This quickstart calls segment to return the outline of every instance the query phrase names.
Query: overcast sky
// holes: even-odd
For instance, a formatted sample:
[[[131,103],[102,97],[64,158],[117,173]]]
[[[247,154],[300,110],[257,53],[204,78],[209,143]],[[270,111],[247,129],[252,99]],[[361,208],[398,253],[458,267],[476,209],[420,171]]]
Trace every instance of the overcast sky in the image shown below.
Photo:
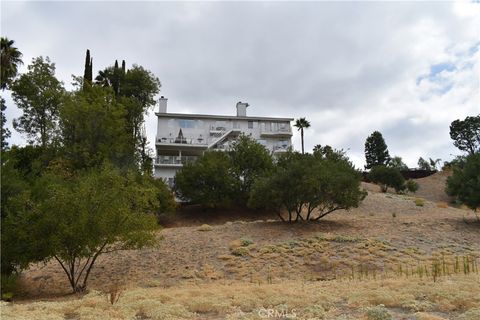
[[[168,112],[234,115],[236,101],[249,102],[248,114],[257,116],[306,117],[312,125],[305,133],[306,150],[311,150],[316,143],[345,149],[357,166],[364,167],[364,139],[375,130],[382,132],[391,154],[401,156],[409,166],[415,167],[419,156],[447,160],[460,153],[449,138],[449,125],[453,120],[480,113],[480,3],[466,2],[394,2],[312,2],[304,3],[282,2],[167,2],[9,2],[1,1],[1,35],[13,39],[22,53],[25,64],[19,71],[24,72],[34,56],[49,56],[56,64],[58,77],[71,89],[71,75],[83,75],[85,51],[90,48],[93,59],[94,74],[117,60],[125,59],[128,66],[136,63],[152,71],[162,81],[161,95],[168,97]],[[152,147],[156,129],[156,118],[152,111],[145,121]],[[20,114],[7,96],[9,122]],[[23,144],[23,138],[12,129],[11,143]],[[300,138],[296,131],[293,140],[296,149],[300,150]]]

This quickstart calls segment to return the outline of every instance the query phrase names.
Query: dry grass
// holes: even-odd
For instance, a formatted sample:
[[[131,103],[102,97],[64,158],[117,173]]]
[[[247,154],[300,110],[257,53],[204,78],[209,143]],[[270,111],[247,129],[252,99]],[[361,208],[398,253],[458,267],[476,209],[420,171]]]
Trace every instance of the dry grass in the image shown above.
[[[357,319],[366,318],[384,305],[386,310],[396,319],[401,317],[416,319],[446,319],[453,318],[474,320],[480,309],[480,278],[478,275],[449,277],[435,283],[411,278],[359,281],[342,281],[338,280],[322,282],[284,281],[277,283],[260,285],[235,282],[229,282],[167,288],[132,288],[124,292],[121,298],[113,305],[108,302],[100,292],[94,291],[82,297],[73,297],[59,301],[41,301],[24,304],[2,303],[2,319],[64,319],[68,318],[89,319],[190,319],[260,319],[262,308],[283,309],[295,312],[298,319],[314,318],[321,319],[347,319]]]
[[[478,271],[472,270],[464,276],[462,270],[465,257],[480,264],[480,223],[464,223],[465,211],[438,204],[445,200],[438,188],[432,192],[424,188],[434,181],[445,177],[438,175],[421,182],[423,206],[416,206],[414,197],[371,192],[360,207],[349,212],[339,211],[316,223],[285,224],[275,220],[254,221],[253,215],[248,221],[219,222],[202,217],[194,221],[172,223],[184,227],[166,228],[159,233],[160,243],[154,248],[121,252],[100,257],[91,275],[90,294],[82,297],[68,295],[68,284],[62,270],[54,263],[33,265],[20,279],[24,292],[23,301],[2,305],[2,319],[192,319],[259,319],[259,310],[270,307],[287,312],[296,311],[297,319],[370,319],[376,315],[401,319],[451,319],[480,320],[480,283]],[[121,281],[128,288],[123,291],[109,290],[110,284]],[[437,269],[434,283],[432,273],[434,265]],[[38,301],[47,298],[53,301]],[[196,212],[199,217],[204,213]]]

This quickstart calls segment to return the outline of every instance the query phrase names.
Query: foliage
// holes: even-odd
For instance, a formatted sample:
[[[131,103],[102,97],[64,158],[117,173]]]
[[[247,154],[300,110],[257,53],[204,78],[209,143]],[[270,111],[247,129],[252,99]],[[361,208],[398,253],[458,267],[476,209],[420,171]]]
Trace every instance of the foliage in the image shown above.
[[[365,309],[365,313],[368,320],[391,320],[393,319],[387,308],[383,305],[377,305],[379,306],[369,307]]]
[[[303,155],[304,153],[304,129],[306,129],[310,127],[310,122],[304,117],[296,120],[294,125],[301,133],[302,152]]]
[[[463,168],[466,161],[466,157],[464,156],[456,156],[453,160],[449,161],[445,161],[442,167],[442,170],[447,170],[452,169],[455,167]]]
[[[402,175],[398,169],[392,167],[382,166],[374,166],[371,170],[368,176],[371,182],[378,184],[381,188],[382,192],[386,192],[388,190],[388,186],[394,188],[397,193],[405,189],[405,180]]]
[[[313,149],[313,154],[314,156],[319,158],[326,159],[334,161],[349,161],[345,151],[343,149],[339,150],[335,149],[328,145],[323,146],[319,145],[315,145]]]
[[[141,167],[151,167],[152,160],[146,151],[146,140],[142,134],[142,126],[144,122],[144,117],[150,108],[156,104],[155,95],[159,92],[161,85],[159,79],[151,72],[140,66],[134,64],[131,69],[126,70],[125,61],[122,61],[122,66],[120,69],[116,60],[115,65],[107,68],[100,72],[96,78],[96,84],[105,87],[112,89],[118,101],[125,106],[126,131],[133,137],[136,159]]]
[[[289,152],[279,159],[274,171],[270,175],[258,180],[253,187],[249,204],[253,207],[263,207],[275,210],[283,221],[280,211],[284,207],[288,212],[288,221],[309,220],[317,220],[339,209],[348,209],[358,206],[366,194],[359,189],[360,183],[360,175],[348,161],[334,161],[330,159],[316,157],[308,154],[307,155]],[[302,210],[306,210],[306,217],[302,215]],[[316,210],[316,216],[311,215]]]
[[[28,72],[20,76],[11,86],[13,99],[18,107],[23,111],[23,115],[13,121],[14,129],[27,135],[29,143],[39,143],[43,148],[52,143],[57,134],[58,121],[59,110],[62,103],[65,92],[61,82],[55,77],[55,64],[50,62],[49,58],[38,57],[33,59],[31,64],[28,67]]]
[[[85,64],[83,81],[84,90],[86,86],[90,86],[92,85],[93,69],[92,71],[93,65],[93,58],[90,57],[90,50],[87,49],[86,53]]]
[[[480,151],[480,115],[475,116],[471,116],[467,117],[463,120],[456,120],[451,123],[450,128],[450,136],[453,141],[454,139],[454,145],[459,149],[466,152],[470,155]]]
[[[391,167],[395,168],[401,171],[404,170],[408,170],[408,166],[403,162],[402,158],[398,156],[394,156],[390,161],[388,165]]]
[[[411,179],[410,179],[406,181],[405,186],[407,190],[408,191],[414,193],[419,190],[419,186],[417,182]]]
[[[217,207],[218,205],[227,204],[233,200],[235,191],[238,189],[238,182],[233,173],[231,161],[227,153],[219,151],[209,151],[193,163],[188,163],[184,165],[180,171],[178,171],[175,177],[175,191],[178,197],[184,200],[200,204],[206,207]]]
[[[8,142],[5,140],[8,139],[11,135],[10,131],[9,129],[5,127],[6,123],[6,119],[5,114],[6,108],[5,101],[4,99],[0,97],[0,106],[1,110],[0,117],[1,130],[0,135],[1,133],[0,140],[0,148],[1,152],[4,152],[8,147]]]
[[[0,87],[3,91],[8,87],[16,76],[18,72],[18,66],[23,64],[22,57],[22,53],[14,46],[14,40],[10,40],[5,37],[1,37],[0,41],[1,55],[0,75],[1,83]]]
[[[425,200],[421,198],[415,198],[414,201],[415,205],[418,206],[423,207],[425,204]]]
[[[65,157],[75,169],[83,169],[101,165],[104,161],[108,161],[121,168],[131,167],[135,166],[133,137],[126,131],[126,111],[124,106],[117,102],[111,90],[95,86],[72,93],[66,100],[60,114],[60,125]]]
[[[389,164],[390,158],[387,146],[383,137],[381,133],[375,130],[366,140],[365,145],[366,169],[370,169],[376,166],[385,166]]]
[[[143,175],[145,183],[151,184],[154,189],[156,195],[157,203],[157,216],[166,213],[174,212],[176,208],[176,204],[173,193],[162,179],[156,179],[149,175]]]
[[[420,157],[417,163],[420,170],[432,171],[434,170],[431,165],[429,161],[426,160],[421,157]]]
[[[17,251],[17,257],[23,258],[46,260],[53,258],[59,263],[66,274],[73,291],[77,292],[85,290],[89,275],[98,257],[104,253],[127,249],[133,249],[153,244],[155,240],[156,220],[152,213],[157,207],[155,189],[142,183],[142,177],[132,172],[122,173],[110,166],[106,166],[100,169],[92,169],[76,176],[66,176],[63,171],[54,170],[38,179],[30,192],[21,194],[17,199],[15,211],[10,212],[7,218],[8,232],[12,237],[7,239],[8,246],[13,245],[20,246],[26,251]]]
[[[429,158],[430,167],[435,171],[437,170],[437,165],[439,168],[441,160],[440,158],[435,159],[435,160],[431,158]]]
[[[255,140],[245,135],[241,135],[233,144],[229,155],[232,166],[232,170],[238,182],[239,189],[237,193],[238,200],[240,200],[243,204],[247,202],[252,186],[256,179],[272,169],[273,167],[272,157],[266,148]]]
[[[467,157],[463,168],[459,167],[454,167],[452,176],[448,177],[446,191],[448,195],[456,197],[460,201],[476,212],[480,204],[480,152]],[[477,218],[480,219],[477,214]]]

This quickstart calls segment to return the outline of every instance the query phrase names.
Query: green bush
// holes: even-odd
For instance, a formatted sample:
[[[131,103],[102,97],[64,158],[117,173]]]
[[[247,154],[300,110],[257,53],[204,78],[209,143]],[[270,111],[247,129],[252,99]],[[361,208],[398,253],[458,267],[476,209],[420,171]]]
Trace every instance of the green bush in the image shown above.
[[[467,157],[463,167],[454,167],[453,174],[447,180],[447,184],[446,191],[448,195],[456,197],[457,200],[471,208],[476,214],[478,206],[480,208],[480,152]],[[480,218],[477,214],[477,219],[480,220]]]
[[[414,193],[419,190],[419,186],[417,182],[411,179],[409,179],[405,184],[406,189],[410,192]]]
[[[288,213],[287,221],[312,220],[317,220],[339,209],[349,209],[353,207],[357,207],[367,194],[360,189],[360,175],[349,161],[337,159],[322,158],[308,154],[290,152],[279,159],[272,174],[257,181],[252,190],[249,206],[268,208],[276,211],[281,219],[285,220],[280,213],[284,207]],[[302,215],[302,208],[306,208],[306,216]],[[316,216],[311,215],[316,210]]]
[[[394,188],[396,192],[402,192],[405,188],[405,180],[398,169],[392,167],[380,166],[374,166],[371,170],[368,176],[371,182],[378,184],[381,188],[382,192],[386,192],[388,189],[388,187]]]
[[[18,276],[14,273],[10,274],[3,274],[2,272],[1,277],[1,299],[7,301],[11,301],[16,291],[17,280]]]
[[[365,313],[366,316],[368,320],[391,320],[393,319],[387,308],[386,309],[384,305],[378,305],[378,306],[366,308]]]
[[[177,172],[175,179],[175,191],[178,197],[184,200],[203,205],[205,207],[217,207],[221,205],[226,205],[232,202],[235,197],[235,192],[238,188],[238,181],[233,174],[231,161],[227,153],[219,151],[208,151],[194,163],[185,164],[179,172]]]

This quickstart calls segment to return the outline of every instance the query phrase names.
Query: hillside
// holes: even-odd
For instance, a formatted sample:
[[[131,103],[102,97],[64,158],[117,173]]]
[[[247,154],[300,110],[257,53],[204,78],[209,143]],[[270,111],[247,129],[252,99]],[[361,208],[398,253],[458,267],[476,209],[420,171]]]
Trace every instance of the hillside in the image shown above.
[[[210,226],[199,226],[209,219],[196,219],[197,225],[189,225],[183,220],[193,212],[170,218],[171,225],[185,225],[160,230],[158,247],[135,251],[118,252],[101,257],[91,275],[90,285],[91,293],[82,298],[68,295],[69,287],[61,268],[54,263],[34,265],[22,275],[23,303],[1,307],[4,319],[31,318],[43,311],[44,319],[94,319],[96,314],[105,313],[104,319],[152,319],[182,318],[205,319],[259,319],[258,308],[281,305],[296,308],[299,318],[332,319],[356,319],[364,317],[368,312],[367,308],[383,304],[396,319],[476,319],[480,314],[480,275],[474,271],[466,275],[455,271],[455,262],[466,258],[480,262],[480,224],[471,222],[467,224],[463,219],[467,211],[446,206],[440,183],[446,179],[441,173],[419,180],[420,190],[415,197],[375,192],[376,185],[364,185],[371,191],[358,209],[333,213],[317,223],[286,224],[263,215],[258,220],[225,222],[224,218],[216,219],[221,212],[210,215]],[[99,292],[109,291],[112,285],[128,289],[113,307]],[[434,261],[442,261],[449,276],[444,276],[434,282],[430,275],[423,275],[423,269],[431,271]],[[416,200],[421,195],[435,202]],[[32,300],[47,299],[54,301],[32,303]],[[415,273],[421,267],[422,275]]]

